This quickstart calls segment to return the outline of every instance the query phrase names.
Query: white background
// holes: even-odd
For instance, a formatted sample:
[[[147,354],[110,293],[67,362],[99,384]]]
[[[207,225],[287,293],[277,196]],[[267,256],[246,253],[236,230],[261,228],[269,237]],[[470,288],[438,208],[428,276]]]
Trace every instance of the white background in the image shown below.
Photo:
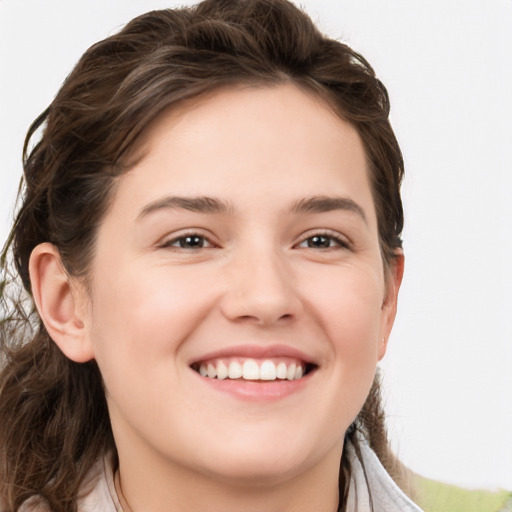
[[[392,444],[407,465],[427,476],[469,486],[512,488],[512,0],[428,0],[308,0],[301,3],[328,34],[343,39],[368,58],[389,90],[392,103],[392,120],[405,155],[407,176],[403,192],[406,211],[405,248],[407,265],[397,322],[383,367]],[[44,109],[75,62],[89,45],[113,32],[133,16],[146,10],[186,3],[158,0],[0,0],[0,240],[6,237],[21,169],[20,158],[23,138],[30,122]]]

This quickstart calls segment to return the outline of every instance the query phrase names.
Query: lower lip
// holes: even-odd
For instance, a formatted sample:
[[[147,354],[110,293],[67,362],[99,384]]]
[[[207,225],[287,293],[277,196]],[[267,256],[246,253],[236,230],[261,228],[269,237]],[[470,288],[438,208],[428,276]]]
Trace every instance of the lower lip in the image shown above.
[[[314,372],[309,373],[300,379],[290,381],[286,380],[264,381],[257,381],[235,380],[227,379],[221,380],[212,378],[204,377],[195,372],[198,377],[207,385],[217,391],[232,395],[238,399],[250,401],[271,401],[281,399],[299,392],[306,386],[313,376]]]

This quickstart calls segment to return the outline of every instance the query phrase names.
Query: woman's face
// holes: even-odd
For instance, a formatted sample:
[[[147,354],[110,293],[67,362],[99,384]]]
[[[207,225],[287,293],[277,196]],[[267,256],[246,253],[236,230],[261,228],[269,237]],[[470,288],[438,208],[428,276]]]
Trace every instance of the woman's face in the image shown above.
[[[153,467],[185,469],[204,475],[245,479],[285,478],[319,467],[339,465],[344,433],[361,408],[373,380],[377,362],[382,357],[394,316],[399,277],[385,279],[377,231],[377,223],[362,143],[355,129],[335,115],[324,102],[288,84],[269,88],[241,88],[222,91],[162,114],[146,132],[138,147],[142,158],[119,182],[110,208],[99,228],[95,256],[91,265],[90,302],[85,323],[90,346],[104,379],[109,409],[121,464],[136,460]]]

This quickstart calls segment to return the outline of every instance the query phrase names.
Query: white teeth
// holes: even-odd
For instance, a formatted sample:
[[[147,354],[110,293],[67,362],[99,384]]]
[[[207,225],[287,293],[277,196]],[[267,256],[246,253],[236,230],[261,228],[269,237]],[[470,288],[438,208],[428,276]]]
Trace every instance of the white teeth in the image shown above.
[[[249,359],[244,362],[243,367],[243,378],[246,380],[259,380],[260,378],[258,364],[253,360]]]
[[[216,378],[220,380],[228,379],[260,380],[264,381],[287,380],[291,381],[301,379],[304,374],[304,369],[302,365],[291,362],[287,363],[281,360],[277,365],[274,361],[267,359],[260,363],[253,359],[246,359],[242,363],[236,360],[231,360],[228,364],[221,360],[215,362],[203,363],[199,365],[198,371],[201,376],[211,378]]]
[[[295,376],[296,366],[293,362],[287,369],[287,380],[294,380]]]
[[[217,378],[222,380],[228,377],[228,368],[221,360],[217,365]]]
[[[286,379],[287,377],[287,367],[285,363],[284,362],[280,362],[277,366],[276,373],[277,378],[282,379]]]
[[[239,362],[235,361],[231,361],[229,365],[228,376],[231,379],[236,379],[241,378],[243,373],[242,366]]]
[[[208,364],[207,369],[207,373],[209,378],[215,378],[217,375],[216,369],[212,364]]]
[[[259,370],[260,374],[260,380],[275,380],[277,376],[277,372],[275,364],[271,361],[269,360],[265,360],[262,364]]]

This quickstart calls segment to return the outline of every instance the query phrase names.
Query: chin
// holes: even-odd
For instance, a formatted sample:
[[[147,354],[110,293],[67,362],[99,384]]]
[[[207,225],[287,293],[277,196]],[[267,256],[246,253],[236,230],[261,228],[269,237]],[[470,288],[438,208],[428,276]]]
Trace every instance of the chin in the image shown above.
[[[265,454],[260,451],[258,454],[242,456],[236,454],[232,457],[226,457],[221,464],[214,467],[209,467],[207,471],[208,475],[227,482],[231,485],[233,484],[246,487],[275,485],[286,481],[306,471],[312,463],[298,457],[282,457],[277,458],[272,454]]]
[[[232,442],[226,443],[221,451],[210,452],[207,459],[203,459],[202,465],[207,475],[236,485],[245,486],[276,485],[308,472],[326,458],[336,459],[335,464],[338,468],[343,447],[342,442],[336,442],[333,447],[326,444],[309,442],[300,436],[294,439],[277,435],[269,436],[257,435],[253,432],[252,437],[240,436],[233,436]],[[253,441],[248,443],[248,438]]]

